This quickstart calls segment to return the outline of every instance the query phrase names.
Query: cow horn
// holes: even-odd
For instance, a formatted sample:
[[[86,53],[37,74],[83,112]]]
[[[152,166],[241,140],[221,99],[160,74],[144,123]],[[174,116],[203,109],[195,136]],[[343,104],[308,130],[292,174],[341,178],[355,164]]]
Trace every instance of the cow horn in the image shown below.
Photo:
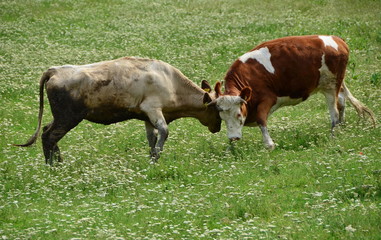
[[[204,104],[208,107],[215,105],[216,105],[216,100],[212,100],[211,102]]]
[[[242,98],[239,98],[239,103],[242,104],[247,104],[247,101]]]
[[[217,111],[222,112],[224,110],[216,104],[216,107]]]

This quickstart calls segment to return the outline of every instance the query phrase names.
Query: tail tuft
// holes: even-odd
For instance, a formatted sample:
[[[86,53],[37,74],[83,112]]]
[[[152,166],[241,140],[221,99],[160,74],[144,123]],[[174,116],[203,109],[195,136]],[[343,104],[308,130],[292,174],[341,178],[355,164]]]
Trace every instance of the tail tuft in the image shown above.
[[[375,115],[372,110],[371,110],[362,103],[352,95],[348,88],[346,87],[344,83],[343,82],[342,88],[343,86],[344,94],[349,101],[355,109],[360,117],[364,118],[368,117],[371,121],[373,125],[373,127],[376,127],[376,120]]]
[[[28,147],[32,145],[36,142],[38,136],[38,132],[35,132],[35,134],[29,138],[27,142],[24,144],[12,144],[13,146],[24,147]]]
[[[39,109],[38,120],[38,124],[37,128],[35,132],[28,140],[25,144],[13,144],[13,146],[26,147],[30,146],[36,142],[41,127],[41,123],[43,114],[44,94],[44,86],[45,84],[50,78],[54,73],[54,69],[50,69],[44,73],[40,80],[39,93]]]

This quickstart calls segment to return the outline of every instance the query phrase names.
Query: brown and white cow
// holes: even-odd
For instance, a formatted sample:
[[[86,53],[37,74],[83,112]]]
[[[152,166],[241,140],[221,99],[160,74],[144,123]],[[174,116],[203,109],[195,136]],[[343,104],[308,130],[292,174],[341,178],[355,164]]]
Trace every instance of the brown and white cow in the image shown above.
[[[274,149],[275,145],[268,132],[267,125],[268,116],[281,107],[297,104],[305,100],[311,95],[317,92],[323,93],[326,99],[333,129],[336,125],[344,120],[345,99],[347,98],[360,115],[368,114],[375,125],[374,113],[353,97],[343,81],[349,54],[348,46],[341,38],[334,36],[298,36],[286,37],[262,43],[236,60],[229,69],[225,77],[225,92],[221,93],[221,83],[217,82],[215,88],[217,99],[211,102],[206,100],[210,105],[215,105],[220,112],[220,117],[226,122],[228,139],[237,140],[242,138],[242,126],[259,126],[262,132],[264,145],[270,149]]]
[[[139,58],[126,57],[87,65],[67,65],[51,68],[44,73],[40,81],[40,104],[37,130],[27,143],[18,146],[30,146],[35,142],[40,131],[43,112],[44,85],[45,86],[54,120],[43,128],[42,141],[46,162],[52,164],[53,158],[61,159],[57,143],[66,133],[76,126],[84,119],[97,123],[110,124],[130,119],[137,119],[145,121],[146,132],[149,145],[151,149],[151,160],[156,162],[168,135],[168,129],[167,124],[176,119],[184,117],[195,117],[213,133],[220,130],[221,121],[216,108],[204,106],[203,99],[214,100],[214,94],[209,94],[192,82],[174,67],[161,61]],[[203,80],[203,88],[210,88],[209,84]]]

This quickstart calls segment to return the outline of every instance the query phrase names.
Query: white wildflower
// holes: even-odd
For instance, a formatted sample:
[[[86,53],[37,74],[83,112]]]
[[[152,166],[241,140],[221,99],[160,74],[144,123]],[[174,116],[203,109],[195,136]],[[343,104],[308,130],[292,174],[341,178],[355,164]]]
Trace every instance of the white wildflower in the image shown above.
[[[321,192],[318,192],[311,194],[315,197],[320,197],[324,194]]]
[[[352,233],[356,231],[356,229],[351,226],[353,225],[347,225],[349,226],[345,227],[345,229],[347,232],[351,232]]]

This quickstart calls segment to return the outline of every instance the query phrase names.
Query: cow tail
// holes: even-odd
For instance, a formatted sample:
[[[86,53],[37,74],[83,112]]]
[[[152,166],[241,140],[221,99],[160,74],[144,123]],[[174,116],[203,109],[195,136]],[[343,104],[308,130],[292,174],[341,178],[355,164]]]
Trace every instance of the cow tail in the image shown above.
[[[39,87],[39,109],[38,120],[38,124],[37,128],[35,132],[28,140],[25,144],[14,144],[15,146],[26,147],[30,146],[35,143],[39,134],[41,127],[42,118],[43,114],[44,100],[44,90],[45,84],[50,78],[53,74],[52,70],[49,70],[45,72],[44,73],[40,80]]]
[[[365,118],[367,114],[368,118],[369,117],[373,124],[373,127],[377,126],[376,125],[376,119],[374,114],[372,110],[371,110],[362,103],[352,95],[348,88],[346,87],[344,81],[342,85],[344,92],[344,94],[345,96],[356,110],[359,116]]]

